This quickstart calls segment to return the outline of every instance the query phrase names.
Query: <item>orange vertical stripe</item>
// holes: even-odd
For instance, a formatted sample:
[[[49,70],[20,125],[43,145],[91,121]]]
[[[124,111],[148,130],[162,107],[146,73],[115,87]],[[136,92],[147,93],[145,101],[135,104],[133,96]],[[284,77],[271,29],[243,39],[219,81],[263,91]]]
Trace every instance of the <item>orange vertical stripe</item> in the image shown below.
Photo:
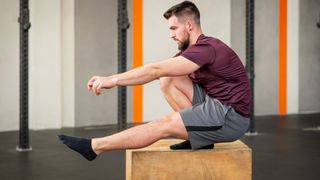
[[[142,22],[143,18],[143,1],[141,0],[134,0],[133,3],[133,68],[139,67],[143,64],[143,60],[142,39],[143,41],[142,34],[142,30],[143,26]],[[143,118],[142,111],[143,113],[143,87],[141,86],[134,86],[133,89],[133,122],[136,123],[142,122]]]
[[[279,0],[279,97],[278,101],[279,109],[279,114],[284,116],[287,112],[287,0]]]

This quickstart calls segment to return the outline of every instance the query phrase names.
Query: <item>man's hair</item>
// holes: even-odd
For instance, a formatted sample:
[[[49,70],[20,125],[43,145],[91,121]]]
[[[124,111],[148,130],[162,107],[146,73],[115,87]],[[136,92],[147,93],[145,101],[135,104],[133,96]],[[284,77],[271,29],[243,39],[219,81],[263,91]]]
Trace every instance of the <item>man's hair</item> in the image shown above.
[[[200,26],[200,13],[198,9],[194,3],[189,1],[184,1],[180,3],[173,6],[164,13],[163,15],[167,20],[173,15],[179,18],[185,16],[192,16],[194,21],[196,22],[196,24]]]

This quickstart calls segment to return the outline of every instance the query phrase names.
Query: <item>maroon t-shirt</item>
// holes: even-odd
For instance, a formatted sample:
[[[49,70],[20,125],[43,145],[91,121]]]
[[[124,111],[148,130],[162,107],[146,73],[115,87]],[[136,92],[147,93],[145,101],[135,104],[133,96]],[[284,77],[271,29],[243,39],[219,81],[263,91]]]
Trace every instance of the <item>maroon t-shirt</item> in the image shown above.
[[[182,56],[190,60],[200,66],[198,70],[190,74],[189,76],[193,82],[199,85],[212,97],[217,99],[226,105],[230,105],[239,113],[246,117],[250,117],[250,105],[251,97],[249,83],[246,71],[242,63],[236,53],[228,46],[218,39],[210,37],[204,35],[200,35],[196,43],[185,50],[177,54]]]

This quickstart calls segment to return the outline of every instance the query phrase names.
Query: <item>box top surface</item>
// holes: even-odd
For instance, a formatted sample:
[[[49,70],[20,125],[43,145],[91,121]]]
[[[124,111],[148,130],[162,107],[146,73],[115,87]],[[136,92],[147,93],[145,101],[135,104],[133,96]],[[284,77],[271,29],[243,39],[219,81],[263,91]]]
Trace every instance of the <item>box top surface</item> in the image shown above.
[[[195,151],[193,150],[171,150],[169,147],[170,145],[182,142],[184,140],[174,139],[162,139],[149,146],[144,148],[138,149],[126,150],[130,152],[144,151]],[[213,150],[212,149],[204,150],[200,150],[203,151],[216,151],[235,150],[250,150],[250,148],[240,140],[237,140],[237,141],[225,143],[216,143]]]

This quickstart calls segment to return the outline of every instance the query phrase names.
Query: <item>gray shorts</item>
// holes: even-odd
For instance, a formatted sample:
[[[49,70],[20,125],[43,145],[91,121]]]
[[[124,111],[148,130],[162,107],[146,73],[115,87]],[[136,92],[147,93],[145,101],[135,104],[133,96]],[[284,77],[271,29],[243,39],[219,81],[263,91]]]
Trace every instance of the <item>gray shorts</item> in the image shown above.
[[[192,149],[196,149],[213,143],[234,141],[238,139],[243,136],[248,129],[250,123],[249,119],[239,114],[230,106],[224,105],[218,100],[209,96],[200,86],[194,83],[193,85],[194,93],[192,102],[193,106],[180,111],[181,116],[188,133],[189,139],[191,143]]]

